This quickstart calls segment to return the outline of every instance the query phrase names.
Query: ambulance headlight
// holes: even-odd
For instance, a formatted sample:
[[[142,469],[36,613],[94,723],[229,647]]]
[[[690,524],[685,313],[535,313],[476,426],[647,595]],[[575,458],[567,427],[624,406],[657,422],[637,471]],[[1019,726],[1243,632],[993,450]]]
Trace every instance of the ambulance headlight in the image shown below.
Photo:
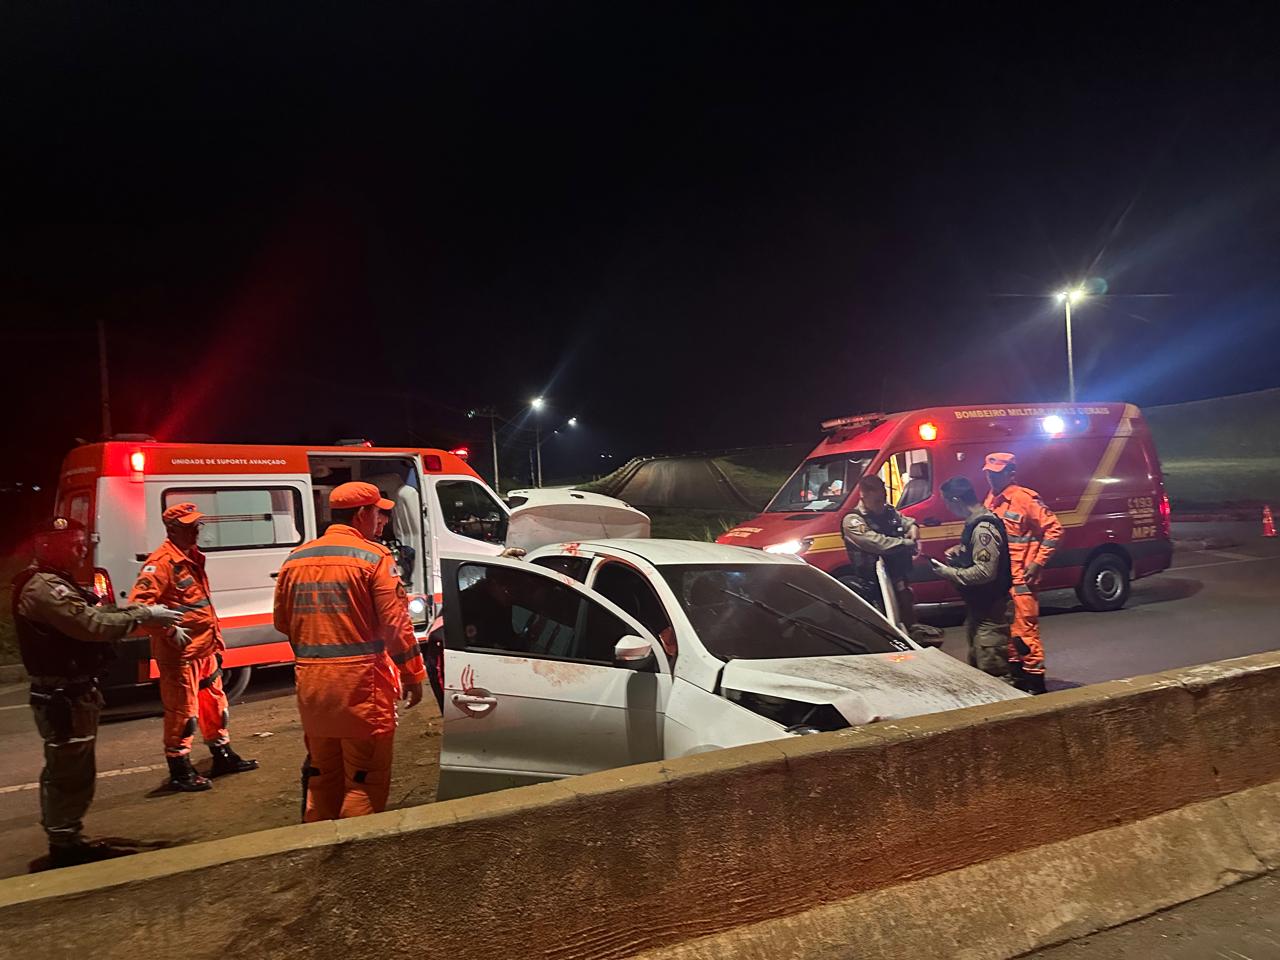
[[[1055,415],[1046,416],[1042,421],[1042,427],[1045,433],[1052,435],[1059,435],[1065,432],[1066,425],[1062,417]]]
[[[770,545],[763,548],[765,552],[776,554],[793,555],[797,555],[807,550],[813,540],[809,538],[791,540]]]
[[[411,616],[416,619],[425,618],[427,607],[424,597],[414,596],[409,601],[408,606],[408,610]]]

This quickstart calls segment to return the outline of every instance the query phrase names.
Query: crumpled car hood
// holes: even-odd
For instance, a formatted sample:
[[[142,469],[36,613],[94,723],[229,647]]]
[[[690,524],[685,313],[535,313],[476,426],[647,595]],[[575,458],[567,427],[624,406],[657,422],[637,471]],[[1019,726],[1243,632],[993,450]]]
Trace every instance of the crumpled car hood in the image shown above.
[[[851,725],[919,715],[1025,697],[1022,692],[935,649],[926,649],[878,654],[767,660],[734,660],[725,665],[721,682],[722,688],[816,704],[832,704]]]

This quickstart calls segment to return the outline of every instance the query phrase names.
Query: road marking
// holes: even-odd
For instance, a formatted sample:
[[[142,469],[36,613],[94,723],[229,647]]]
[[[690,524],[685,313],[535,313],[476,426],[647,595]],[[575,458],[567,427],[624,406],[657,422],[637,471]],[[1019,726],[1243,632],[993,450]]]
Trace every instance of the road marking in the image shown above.
[[[21,703],[23,704],[0,706],[0,710],[8,710],[25,709],[29,708],[29,704],[25,703]]]
[[[152,772],[158,770],[167,769],[167,764],[153,764],[145,766],[104,771],[97,774],[97,779],[101,779]],[[29,783],[0,787],[0,795],[37,789],[41,786],[39,782]]]
[[[1280,555],[1271,557],[1252,557],[1241,559],[1230,560],[1186,566],[1170,567],[1166,572],[1177,572],[1185,570],[1190,570],[1251,562],[1256,562],[1280,559]]]
[[[1266,559],[1250,555],[1222,550],[1206,550],[1205,552],[1212,555],[1212,556],[1235,560],[1243,560]]]

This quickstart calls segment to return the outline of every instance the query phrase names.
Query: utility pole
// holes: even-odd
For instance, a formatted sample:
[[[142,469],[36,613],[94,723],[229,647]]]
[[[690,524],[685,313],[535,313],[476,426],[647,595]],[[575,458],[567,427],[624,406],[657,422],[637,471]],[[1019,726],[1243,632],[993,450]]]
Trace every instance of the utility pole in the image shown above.
[[[501,494],[500,483],[500,474],[498,450],[496,435],[496,420],[500,418],[494,407],[489,406],[469,411],[468,417],[482,417],[490,419],[491,437],[491,444],[493,463],[493,486],[496,493]]]
[[[102,432],[102,438],[107,441],[112,435],[111,417],[110,410],[108,372],[106,348],[106,333],[104,321],[100,315],[97,320],[97,330],[99,353],[100,392]]]

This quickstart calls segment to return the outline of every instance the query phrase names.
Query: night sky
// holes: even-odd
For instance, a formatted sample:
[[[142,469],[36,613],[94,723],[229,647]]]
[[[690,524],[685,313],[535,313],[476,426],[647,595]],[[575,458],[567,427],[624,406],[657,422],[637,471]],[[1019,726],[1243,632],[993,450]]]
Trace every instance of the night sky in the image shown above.
[[[581,4],[70,4],[6,3],[0,16],[0,107],[4,120],[0,269],[5,404],[4,481],[50,482],[73,438],[98,436],[96,320],[107,323],[115,429],[189,440],[329,442],[343,435],[436,446],[472,441],[485,464],[487,426],[462,412],[489,403],[510,416],[537,393],[554,405],[547,424],[576,414],[583,429],[544,448],[550,474],[595,469],[602,451],[616,456],[816,439],[820,418],[883,407],[1062,399],[1066,389],[1061,309],[1047,295],[1070,281],[1099,278],[1110,293],[1077,309],[1077,367],[1082,397],[1156,404],[1280,385],[1280,90],[1275,23],[1266,14],[1152,5],[996,14],[968,4],[943,17],[916,5]]]

